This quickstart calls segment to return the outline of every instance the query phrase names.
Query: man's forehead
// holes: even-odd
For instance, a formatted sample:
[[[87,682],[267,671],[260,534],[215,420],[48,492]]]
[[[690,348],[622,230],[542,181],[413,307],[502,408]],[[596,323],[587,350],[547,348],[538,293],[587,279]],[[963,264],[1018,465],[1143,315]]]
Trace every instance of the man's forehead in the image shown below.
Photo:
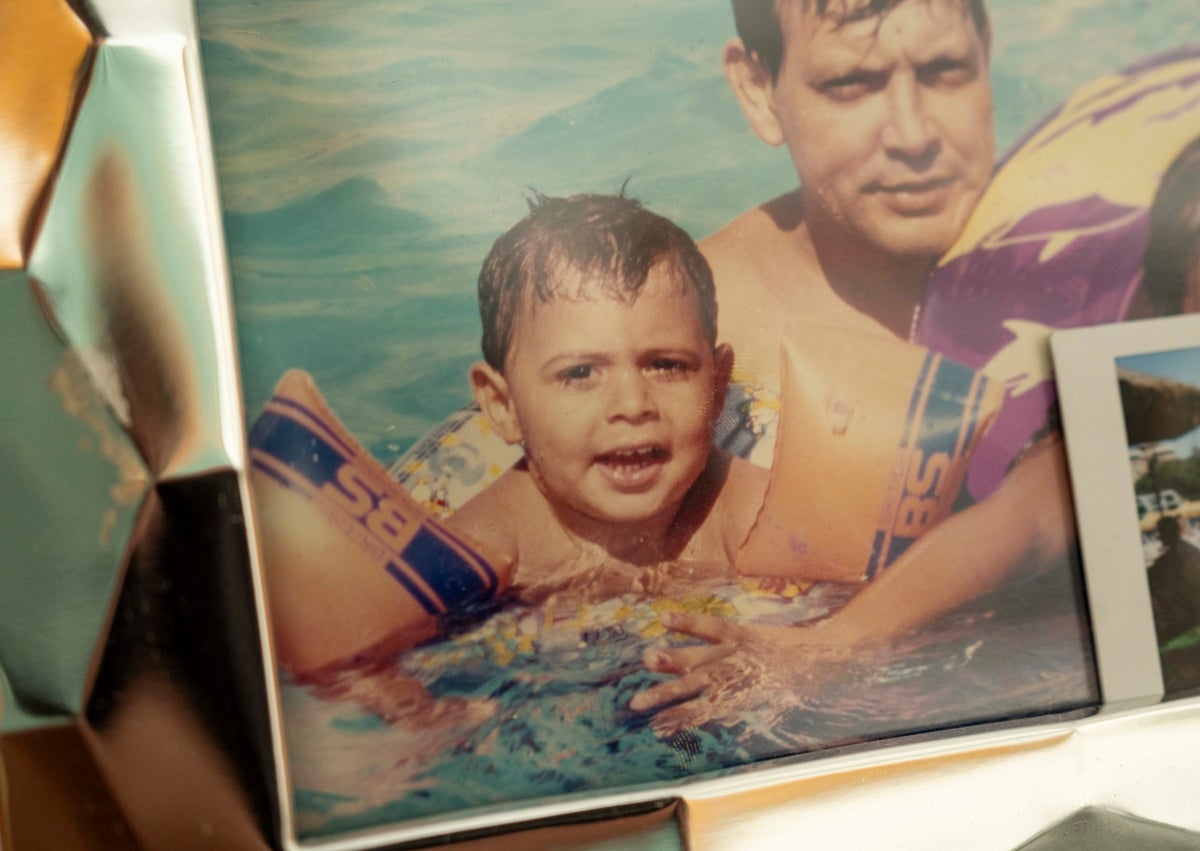
[[[776,15],[782,20],[787,13],[819,18],[827,27],[838,28],[864,21],[881,19],[898,6],[919,4],[932,5],[949,5],[958,8],[965,17],[970,15],[969,0],[775,0]]]
[[[925,52],[936,52],[942,49],[961,49],[964,38],[970,39],[977,29],[973,22],[967,0],[840,0],[776,0],[785,45],[798,41],[803,43],[802,53],[807,54],[820,45],[823,54],[831,50],[836,53],[857,53],[863,50],[871,50],[891,39],[889,21],[890,15],[895,14],[906,19],[906,26],[915,22],[909,12],[925,12],[928,16],[918,16],[919,27],[925,34],[919,37]],[[912,43],[913,35],[905,36],[905,42]]]
[[[792,6],[806,14],[812,14],[839,23],[850,23],[882,15],[906,0],[776,0],[776,11],[781,11],[783,6]]]

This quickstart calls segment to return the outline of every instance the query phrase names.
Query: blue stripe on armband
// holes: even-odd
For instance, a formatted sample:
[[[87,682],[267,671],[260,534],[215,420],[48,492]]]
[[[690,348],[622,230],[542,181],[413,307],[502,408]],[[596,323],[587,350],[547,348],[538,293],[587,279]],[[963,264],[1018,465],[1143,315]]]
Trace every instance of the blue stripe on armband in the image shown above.
[[[250,446],[273,457],[311,482],[317,488],[334,479],[337,471],[348,459],[324,439],[293,419],[267,411],[258,418],[249,437]]]
[[[401,554],[406,563],[419,575],[438,596],[448,610],[464,602],[474,602],[488,597],[494,589],[488,587],[481,576],[461,554],[427,527],[423,526],[413,537]]]
[[[975,371],[944,357],[938,367],[927,403],[916,444],[927,456],[933,453],[944,453],[954,458],[965,413],[964,406],[970,401],[969,396],[975,376]]]
[[[921,397],[931,367],[939,357],[934,353],[928,351],[923,361],[912,392],[909,405],[902,428],[900,446],[902,448],[908,445],[908,440],[911,433],[914,419],[918,416]]]
[[[911,447],[912,457],[920,464],[935,456],[944,457],[950,463],[919,493],[909,492],[909,472],[904,470],[903,488],[889,527],[876,531],[864,578],[870,580],[901,557],[916,539],[916,535],[899,533],[900,515],[908,499],[927,500],[931,498],[953,499],[954,494],[941,494],[943,476],[949,475],[961,446],[964,452],[970,441],[960,443],[960,436],[964,431],[964,423],[969,438],[973,433],[979,410],[981,391],[972,395],[976,373],[966,366],[930,353],[926,357],[913,391],[899,448],[904,450],[915,425]],[[927,381],[930,385],[922,411],[920,401]]]
[[[429,598],[411,578],[407,576],[399,566],[389,561],[385,567],[386,571],[405,588],[408,592],[429,615],[437,617],[443,610],[437,603]]]
[[[484,586],[488,595],[493,594],[499,583],[499,579],[493,567],[481,556],[477,553],[471,545],[451,532],[449,528],[439,527],[439,535],[459,547],[461,551],[461,555],[474,565],[478,571],[488,578]]]
[[[978,383],[975,387],[969,418],[961,444],[963,452],[967,452],[973,443],[978,426],[981,407],[990,379],[980,373]]]

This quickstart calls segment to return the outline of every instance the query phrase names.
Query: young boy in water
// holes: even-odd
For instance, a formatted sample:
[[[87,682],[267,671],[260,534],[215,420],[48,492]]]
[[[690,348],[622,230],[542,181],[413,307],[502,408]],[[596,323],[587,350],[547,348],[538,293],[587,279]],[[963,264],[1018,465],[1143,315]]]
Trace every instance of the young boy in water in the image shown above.
[[[565,587],[581,598],[608,597],[628,591],[667,592],[673,579],[693,586],[700,562],[725,576],[763,501],[767,472],[712,448],[712,433],[732,366],[731,348],[716,345],[716,307],[710,268],[685,232],[626,197],[578,196],[565,199],[538,198],[530,214],[498,240],[482,269],[479,288],[485,360],[471,368],[471,389],[501,437],[524,447],[524,459],[452,516],[459,535],[423,510],[341,426],[309,376],[295,369],[283,377],[250,434],[256,514],[268,582],[277,656],[293,676],[310,681],[402,651],[437,635],[441,618],[516,584],[527,601]]]
[[[712,436],[733,364],[731,347],[716,344],[716,306],[711,271],[690,237],[671,222],[644,209],[636,200],[618,196],[581,195],[568,198],[536,197],[529,214],[496,242],[478,278],[484,359],[469,370],[472,391],[488,420],[506,442],[523,445],[524,459],[452,516],[450,524],[516,564],[515,583],[524,589],[554,588],[589,576],[619,594],[622,574],[637,588],[642,568],[672,562],[731,565],[760,507],[768,473],[712,447]]]

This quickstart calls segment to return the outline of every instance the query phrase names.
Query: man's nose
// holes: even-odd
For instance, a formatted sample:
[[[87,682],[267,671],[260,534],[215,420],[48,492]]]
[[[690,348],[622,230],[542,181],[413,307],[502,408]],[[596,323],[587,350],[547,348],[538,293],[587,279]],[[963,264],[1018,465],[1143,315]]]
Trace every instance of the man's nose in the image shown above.
[[[608,400],[608,416],[611,421],[621,420],[637,424],[657,417],[658,410],[650,380],[641,369],[618,370],[610,384]]]
[[[935,123],[926,109],[925,94],[916,79],[893,79],[888,94],[888,114],[882,137],[883,144],[890,156],[903,160],[915,170],[924,170],[932,165],[939,151],[940,143]]]

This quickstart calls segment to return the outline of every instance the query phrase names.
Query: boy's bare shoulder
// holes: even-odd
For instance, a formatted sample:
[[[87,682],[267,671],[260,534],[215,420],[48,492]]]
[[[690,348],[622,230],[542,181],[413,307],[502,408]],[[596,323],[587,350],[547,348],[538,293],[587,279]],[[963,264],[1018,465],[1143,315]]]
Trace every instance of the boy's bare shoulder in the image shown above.
[[[764,500],[769,478],[769,470],[750,463],[739,457],[731,457],[729,471],[720,498],[725,519],[726,537],[736,551],[748,535],[757,517]]]
[[[497,480],[467,502],[448,519],[449,525],[465,534],[470,538],[514,562],[518,559],[518,543],[521,532],[528,524],[528,507],[534,504],[532,491],[537,490],[526,470],[514,468],[505,472]]]
[[[690,507],[705,517],[699,522],[690,552],[690,557],[712,559],[722,558],[731,563],[756,520],[765,495],[769,473],[766,469],[758,467],[721,449],[714,449],[705,475],[708,481],[700,483],[702,491],[715,486],[719,488],[711,499],[709,510],[704,508],[701,499]]]
[[[764,493],[770,473],[769,469],[751,463],[742,458],[731,455],[726,494],[736,498],[744,498],[757,494],[760,498]]]

